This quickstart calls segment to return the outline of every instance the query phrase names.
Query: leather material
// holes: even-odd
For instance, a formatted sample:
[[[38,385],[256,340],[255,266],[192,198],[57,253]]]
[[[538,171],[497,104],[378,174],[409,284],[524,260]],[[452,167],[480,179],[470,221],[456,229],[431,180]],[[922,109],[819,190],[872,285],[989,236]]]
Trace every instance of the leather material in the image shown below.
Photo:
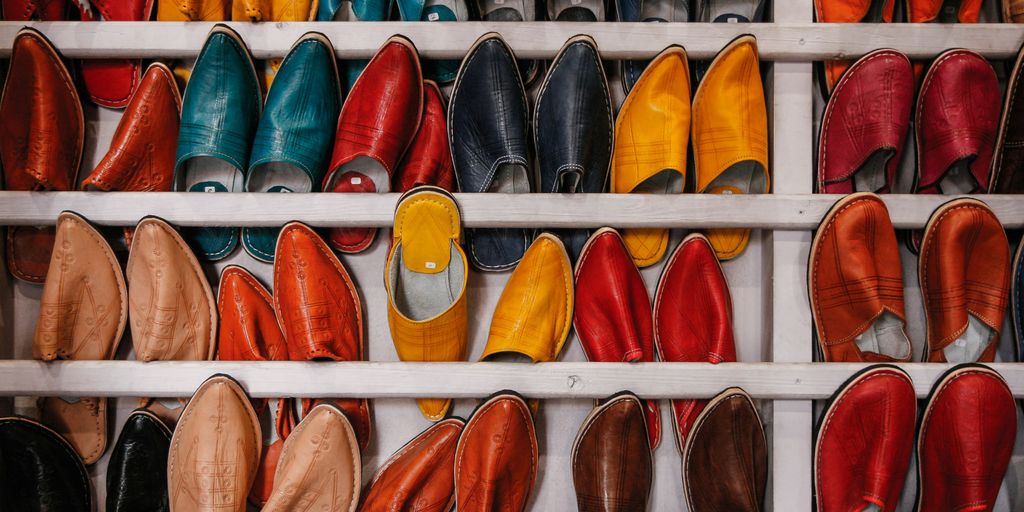
[[[686,179],[687,153],[690,131],[690,73],[685,50],[678,46],[671,46],[660,53],[651,62],[626,97],[615,123],[615,150],[612,158],[611,193],[649,192],[662,193],[681,193]],[[658,228],[624,229],[623,238],[637,266],[646,267],[660,261],[668,248],[669,230]]]
[[[613,147],[613,115],[607,81],[595,42],[589,36],[577,36],[570,39],[561,49],[551,65],[541,87],[533,120],[533,134],[539,168],[540,191],[551,193],[600,193],[606,191]],[[588,230],[559,230],[555,232],[565,243],[571,259],[575,260],[589,235]]]
[[[355,16],[358,21],[386,21],[390,7],[390,2],[379,0],[354,0],[351,7]],[[319,0],[318,4],[317,21],[332,21],[342,4],[342,0]]]
[[[425,80],[423,86],[424,94],[422,119],[418,130],[393,180],[398,192],[403,193],[422,185],[436,186],[450,192],[455,191],[455,176],[447,136],[447,124],[445,108],[445,98],[435,82]]]
[[[815,21],[821,23],[891,23],[896,1],[889,0],[815,0]],[[824,66],[825,72],[824,76],[826,92],[831,93],[841,78],[850,66],[852,61],[825,61]]]
[[[90,59],[81,61],[83,79],[92,101],[98,105],[113,108],[122,108],[126,106],[140,84],[142,59]],[[83,4],[75,2],[81,12],[81,21],[149,21],[152,15],[154,0],[89,0],[83,10]]]
[[[316,406],[298,425],[284,445],[274,479],[274,491],[262,512],[288,512],[298,510],[327,510],[341,512],[355,512],[359,502],[361,478],[361,458],[355,432],[343,413],[333,405],[323,404]]]
[[[751,399],[741,388],[729,388],[712,399],[696,420],[691,434],[682,452],[683,482],[689,512],[733,511],[738,512],[756,512],[763,509],[768,467],[765,436],[759,415]]]
[[[591,412],[582,425],[573,447],[572,470],[578,511],[583,512],[646,512],[653,478],[653,457],[647,441],[648,436],[641,401],[634,395],[628,393],[611,399]]]
[[[196,391],[182,413],[172,436],[167,466],[170,510],[174,511],[217,512],[245,512],[247,495],[255,477],[259,461],[262,436],[258,419],[245,392],[237,382],[224,375],[214,375],[204,382]]]
[[[818,150],[818,169],[816,187],[817,193],[844,194],[860,191],[883,193],[891,192],[908,132],[915,86],[911,63],[905,55],[895,50],[883,49],[869,53],[854,63],[838,82],[828,102],[823,118]],[[858,190],[856,183],[860,177],[872,185],[870,190]],[[884,169],[881,176],[874,175],[879,164],[878,159],[884,159]]]
[[[991,177],[989,183],[989,192],[1002,194],[1013,193],[1024,193],[1024,47],[1023,45],[1008,76],[1006,92],[994,153]],[[1024,2],[1021,2],[1022,16],[1024,16]]]
[[[91,512],[93,508],[89,474],[72,447],[54,431],[31,419],[15,416],[0,419],[0,475],[0,492],[5,510],[44,512]]]
[[[63,360],[107,360],[113,358],[126,326],[128,313],[127,291],[120,265],[110,246],[100,233],[83,218],[71,212],[62,212],[57,219],[55,245],[40,303],[40,311],[32,346],[33,358],[44,361]],[[107,444],[106,398],[82,398],[73,403],[54,397],[39,399],[40,414],[44,422],[69,441],[86,464],[92,464],[102,456]]]
[[[914,441],[917,403],[913,383],[908,375],[897,367],[886,365],[876,365],[859,372],[833,394],[817,428],[814,461],[814,478],[816,509],[821,512],[843,512],[868,509],[873,505],[878,512],[894,512],[898,510]]]
[[[419,187],[402,196],[396,209],[391,248],[385,266],[384,280],[388,299],[388,323],[397,354],[402,361],[463,361],[467,354],[468,320],[466,292],[466,282],[469,272],[466,256],[459,243],[461,238],[461,214],[453,198],[439,189],[431,187]],[[439,311],[426,318],[411,317],[409,309],[398,304],[409,302],[398,282],[398,275],[406,271],[414,280],[426,275],[444,273],[461,275],[462,279],[457,290],[440,290],[449,294],[450,300],[438,307]],[[440,398],[427,398],[417,400],[423,416],[432,421],[442,420],[450,406],[452,400]],[[457,258],[450,257],[453,251],[457,254]]]
[[[466,193],[488,193],[494,187],[516,190],[521,193],[533,191],[531,161],[528,148],[528,102],[513,52],[499,34],[493,32],[484,35],[471,47],[460,68],[452,93],[448,117],[448,135],[459,191]],[[469,254],[472,264],[483,271],[507,270],[519,262],[531,242],[531,231],[524,229],[475,229],[467,232]]]
[[[362,504],[359,510],[363,512],[391,512],[396,511],[447,512],[454,503],[454,471],[455,453],[457,442],[465,426],[465,422],[458,418],[448,418],[433,425],[408,442],[384,463],[367,486]]]
[[[524,400],[516,394],[503,393],[495,396],[483,403],[472,415],[458,441],[455,457],[455,479],[456,509],[460,512],[483,512],[497,510],[512,512],[522,512],[525,508],[536,481],[538,457],[538,446],[533,418]]]
[[[925,229],[919,260],[919,280],[927,323],[927,362],[945,362],[944,348],[955,342],[968,329],[970,316],[979,321],[992,330],[986,347],[977,360],[981,362],[993,362],[1000,338],[1010,289],[1010,265],[1007,237],[999,220],[987,205],[975,199],[961,198],[946,203],[933,213]]]
[[[257,22],[264,21],[311,21],[315,19],[317,10],[317,0],[231,0],[232,20]]]
[[[68,0],[51,0],[47,1],[33,0],[1,0],[0,7],[2,11],[2,19],[8,21],[63,21],[67,19],[68,9]]]
[[[166,360],[210,360],[214,356],[217,327],[216,306],[211,288],[197,260],[179,234],[163,220],[148,216],[138,224],[134,235],[125,273],[129,288],[129,306],[131,335],[137,359],[143,361]]]
[[[1009,23],[1024,23],[1024,0],[1002,0],[1003,21]]]
[[[1017,350],[1017,358],[1018,362],[1024,361],[1024,238],[1022,238],[1022,243],[1018,243],[1012,265],[1011,306],[1011,315]]]
[[[138,511],[169,512],[167,489],[167,459],[173,432],[156,416],[144,410],[137,410],[130,414],[123,427],[110,457],[106,474],[106,511],[111,512],[134,512]]]
[[[723,362],[735,362],[737,358],[732,323],[733,317],[731,296],[727,280],[710,244],[702,234],[691,234],[680,243],[666,264],[658,284],[653,308],[654,340],[661,360],[665,362],[707,362],[715,364]],[[671,403],[678,446],[683,446],[695,419],[706,404],[707,400],[672,400]]]
[[[158,5],[157,16],[157,21],[225,21],[230,19],[231,2],[227,0],[156,0]]]
[[[666,17],[660,16],[653,17],[644,14],[645,1],[641,0],[615,0],[616,21],[623,22],[652,22],[656,23],[671,22],[691,22],[691,9],[690,2],[672,4],[671,16]],[[628,94],[650,62],[642,60],[621,61],[621,83],[623,92]],[[658,5],[655,1],[652,5]]]
[[[948,23],[978,23],[982,0],[961,0],[957,9],[949,12],[942,11],[944,0],[907,0],[907,21],[911,23],[927,23],[931,22]]]
[[[274,270],[274,308],[285,338],[291,360],[365,361],[366,355],[361,298],[346,268],[320,237],[309,226],[293,221],[282,228],[277,243]],[[372,414],[369,401],[365,399],[339,399],[334,402],[348,417],[356,433],[361,447],[366,448],[372,434]],[[303,404],[304,412],[308,412],[313,404],[307,400]]]
[[[943,510],[984,511],[995,510],[996,499],[1010,460],[1018,427],[1015,402],[1006,383],[997,372],[979,365],[960,365],[950,370],[935,384],[921,419],[917,445],[917,457],[919,468],[919,478],[917,511]]]
[[[770,189],[766,103],[759,68],[757,44],[753,36],[746,35],[736,39],[720,52],[708,69],[695,94],[693,106],[693,139],[696,189],[698,193],[768,193]],[[719,258],[724,261],[739,256],[749,241],[750,229],[709,229],[707,235]],[[740,171],[744,180],[750,179],[750,187],[747,191],[726,185],[716,186],[715,180],[732,171]],[[746,168],[733,168],[742,163]]]
[[[573,325],[588,360],[596,362],[654,362],[654,350],[651,305],[643,279],[618,232],[610,228],[602,228],[592,235],[583,249],[575,270],[575,305]],[[660,416],[657,400],[648,400],[644,402],[651,447],[656,448],[660,441]]]
[[[225,25],[218,24],[211,31],[195,63],[183,97],[181,124],[176,153],[174,191],[215,192],[241,192],[250,155],[251,146],[261,112],[262,98],[260,86],[251,56],[239,35]],[[197,253],[206,260],[219,260],[231,253],[238,244],[238,229],[223,227],[188,228],[185,232],[197,249]],[[235,176],[224,178],[219,171],[210,179],[205,176],[206,172],[193,172],[189,167],[201,164],[194,160],[200,157],[212,160],[221,160],[219,169],[228,168]]]
[[[284,192],[317,192],[326,169],[332,139],[341,106],[341,93],[333,47],[324,35],[317,33],[308,33],[298,40],[281,63],[266,101],[253,142],[247,173],[246,191],[253,192],[279,191]],[[273,228],[241,228],[241,241],[246,251],[256,259],[265,262],[273,262],[275,246],[279,229]],[[307,181],[297,176],[280,178],[279,165],[304,174]]]
[[[3,169],[4,189],[14,191],[71,191],[80,164],[84,142],[84,120],[82,108],[74,83],[58,52],[41,33],[31,28],[24,28],[16,35],[0,105],[0,165]],[[54,241],[54,230],[50,227],[19,226],[7,229],[6,255],[8,269],[14,277],[27,282],[40,283],[44,281]],[[45,123],[32,122],[45,119]]]
[[[910,360],[911,346],[907,340],[905,358],[897,358],[876,352],[862,351],[855,341],[884,314],[894,315],[901,323],[904,334],[906,330],[902,275],[899,251],[895,233],[886,206],[878,196],[870,193],[858,193],[846,196],[835,204],[818,227],[811,245],[808,275],[809,296],[814,320],[817,343],[825,362],[874,362]]]
[[[367,65],[353,86],[337,120],[337,128],[329,171],[323,183],[323,190],[331,192],[389,192],[394,174],[415,136],[423,113],[423,77],[417,50],[411,41],[402,36],[393,36],[384,43]],[[377,230],[372,228],[331,228],[329,238],[332,248],[343,253],[358,253],[369,247],[375,239]],[[350,167],[357,164],[360,157],[370,159],[386,173],[379,184],[362,176],[366,173]]]

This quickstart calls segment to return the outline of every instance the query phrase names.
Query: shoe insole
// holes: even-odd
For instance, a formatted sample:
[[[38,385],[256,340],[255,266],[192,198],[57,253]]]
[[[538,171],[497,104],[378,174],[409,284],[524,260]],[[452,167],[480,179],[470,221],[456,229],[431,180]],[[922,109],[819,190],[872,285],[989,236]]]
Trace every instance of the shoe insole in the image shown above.
[[[558,177],[558,181],[556,185],[556,193],[572,193],[577,192],[581,184],[582,176],[580,172],[576,170],[565,170]]]
[[[886,185],[886,167],[890,159],[894,156],[895,152],[890,149],[882,149],[873,153],[857,171],[852,176],[854,192],[880,192]]]
[[[959,23],[959,13],[962,1],[963,0],[944,0],[942,3],[935,22],[942,23]]]
[[[673,169],[664,169],[639,183],[630,193],[651,194],[681,193],[683,185],[683,176],[677,171]]]
[[[490,355],[484,359],[484,361],[491,362],[516,363],[533,363],[534,361],[526,355],[514,352],[498,352]]]
[[[968,326],[964,333],[953,342],[946,346],[943,351],[947,362],[956,364],[961,363],[976,362],[980,356],[993,340],[996,331],[969,313],[968,318]]]
[[[530,185],[527,170],[525,166],[518,164],[500,164],[495,174],[494,178],[486,192],[497,193],[530,193]]]
[[[375,191],[379,193],[385,193],[390,192],[390,179],[386,170],[381,163],[371,157],[360,156],[338,167],[333,174],[330,181],[325,189],[335,192]],[[370,180],[365,184],[363,180]]]
[[[862,352],[879,354],[898,359],[905,359],[910,356],[911,344],[904,331],[902,321],[890,312],[886,311],[876,319],[874,323],[863,333],[855,339],[855,344]]]
[[[536,16],[534,10],[528,8],[528,2],[525,0],[480,0],[478,4],[480,11],[481,18],[485,21],[533,21]]]
[[[206,156],[199,156],[186,161],[183,171],[178,177],[179,185],[178,190],[186,190],[190,192],[240,192],[244,190],[244,178],[240,170],[222,159]]]
[[[979,185],[970,170],[970,159],[961,159],[951,165],[944,175],[938,182],[936,186],[941,194],[951,195],[962,194],[969,194],[979,189]]]
[[[312,182],[309,176],[301,169],[289,163],[283,162],[270,162],[256,166],[251,170],[246,187],[247,192],[312,192]]]
[[[354,13],[353,2],[349,0],[343,0],[334,15],[331,21],[360,21]]]
[[[766,192],[766,180],[762,166],[757,162],[750,160],[745,160],[732,165],[705,187],[707,192],[722,190],[728,193],[753,194],[761,194]]]
[[[464,1],[460,0],[427,0],[424,5],[423,13],[420,20],[432,22],[443,21],[451,22],[456,21],[464,21],[468,20],[468,12]]]
[[[434,273],[422,273],[413,271],[402,264],[402,246],[400,242],[391,260],[391,266],[388,270],[393,299],[397,310],[411,320],[422,321],[435,317],[453,304],[462,288],[466,277],[461,258],[455,245],[451,243],[449,264],[442,271]]]
[[[709,21],[719,23],[745,23],[750,21],[755,18],[761,0],[710,0],[701,21]]]
[[[689,21],[689,2],[686,0],[645,0],[642,4],[640,17],[640,21],[649,22],[685,22]]]
[[[549,17],[556,21],[582,21],[587,22],[600,21],[604,21],[605,17],[604,3],[603,0],[548,0]]]

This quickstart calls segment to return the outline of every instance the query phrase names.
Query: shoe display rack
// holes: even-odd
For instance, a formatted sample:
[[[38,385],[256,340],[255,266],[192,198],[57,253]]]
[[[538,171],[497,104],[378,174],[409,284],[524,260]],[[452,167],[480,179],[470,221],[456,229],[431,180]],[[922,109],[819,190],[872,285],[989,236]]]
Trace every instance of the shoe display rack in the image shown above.
[[[966,47],[996,61],[1013,58],[1024,41],[1024,25],[985,23],[971,25],[813,24],[813,0],[775,0],[770,23],[420,23],[389,22],[232,24],[258,59],[282,58],[296,38],[311,30],[329,36],[340,58],[368,58],[393,33],[409,36],[425,59],[459,59],[481,34],[498,30],[521,59],[551,59],[567,39],[581,32],[593,36],[605,60],[648,59],[670,44],[682,44],[691,59],[710,59],[736,35],[755,34],[766,73],[773,193],[759,196],[669,195],[455,194],[466,227],[658,227],[679,230],[736,227],[756,228],[746,253],[723,265],[731,286],[739,363],[588,364],[573,334],[559,362],[530,365],[513,363],[398,363],[388,332],[382,275],[387,243],[379,241],[365,254],[342,257],[362,293],[370,362],[135,362],[123,342],[116,361],[39,362],[31,360],[31,342],[42,288],[0,276],[0,398],[0,411],[28,412],[37,396],[118,396],[111,441],[138,397],[187,398],[210,374],[227,373],[239,381],[252,397],[363,397],[375,399],[376,438],[363,457],[366,479],[397,447],[428,426],[411,398],[426,396],[455,397],[455,415],[467,415],[476,400],[506,388],[543,401],[538,419],[541,460],[531,511],[575,510],[570,463],[572,440],[595,400],[628,389],[645,398],[710,398],[727,387],[740,386],[757,400],[768,437],[770,472],[766,511],[811,512],[815,401],[826,399],[863,364],[813,363],[814,341],[806,278],[812,232],[839,196],[812,194],[817,130],[815,61],[855,58],[877,48],[894,47],[914,59],[928,60],[947,48]],[[398,194],[217,194],[160,193],[0,192],[0,226],[53,224],[62,210],[73,210],[98,225],[129,226],[152,214],[178,226],[279,226],[296,219],[315,227],[390,227]],[[53,22],[33,24],[68,58],[194,58],[213,24],[164,22],[124,23]],[[663,401],[663,439],[655,457],[655,479],[649,510],[685,510],[678,452]],[[470,362],[480,357],[493,307],[510,273],[474,273],[470,279]],[[896,229],[922,228],[932,213],[948,196],[883,195]],[[83,168],[87,173],[106,150],[121,112],[86,106],[87,138]],[[909,330],[917,354],[924,339],[923,313],[917,288],[916,258],[902,250]],[[999,510],[1024,510],[1024,426],[1024,420],[1002,494]],[[1024,229],[1024,197],[990,195],[982,197],[1008,229]],[[911,363],[899,365],[909,372],[921,399],[948,367],[942,364]],[[212,284],[223,264],[242,264],[268,283],[272,267],[239,254],[206,269]],[[1024,364],[1001,362],[990,365],[1004,376],[1015,397],[1024,399]],[[6,58],[22,22],[0,22],[0,59]],[[1013,361],[1012,328],[1005,328],[999,359]],[[90,470],[102,504],[105,460]],[[642,272],[650,291],[655,287],[663,262]],[[903,510],[911,510],[916,481],[910,477]]]

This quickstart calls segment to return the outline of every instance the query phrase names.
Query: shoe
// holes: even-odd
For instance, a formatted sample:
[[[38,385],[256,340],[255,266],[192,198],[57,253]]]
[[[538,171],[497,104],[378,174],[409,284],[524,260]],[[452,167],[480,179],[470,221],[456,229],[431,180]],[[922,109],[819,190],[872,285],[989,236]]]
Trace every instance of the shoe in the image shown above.
[[[765,10],[766,4],[765,0],[695,0],[695,13],[693,21],[705,23],[760,23],[766,21]],[[694,62],[694,76],[697,83],[701,83],[712,62],[704,60]]]
[[[483,512],[497,510],[512,512],[524,511],[536,481],[538,458],[538,446],[533,418],[526,403],[519,395],[506,391],[495,395],[484,402],[473,413],[458,440],[455,456],[455,508],[460,512]]]
[[[1017,350],[1017,361],[1020,362],[1024,361],[1024,239],[1022,239],[1022,243],[1017,246],[1012,265],[1011,306],[1011,315]]]
[[[1010,194],[1024,193],[1024,141],[1024,45],[1018,54],[1008,79],[1005,98],[995,146],[992,168],[989,180],[989,193]],[[1020,5],[1024,9],[1024,1]]]
[[[770,189],[766,104],[759,69],[757,44],[753,36],[745,35],[734,40],[720,52],[708,69],[696,92],[693,105],[693,127],[692,131],[697,192],[715,194],[768,194]],[[742,254],[749,241],[750,229],[709,229],[707,235],[720,260],[729,260]]]
[[[454,503],[454,468],[456,444],[465,426],[465,422],[458,418],[448,418],[433,425],[407,443],[384,463],[367,486],[360,512],[390,512],[398,510],[414,510],[421,506],[427,506],[427,510],[448,511]]]
[[[273,298],[277,319],[283,331],[291,361],[366,361],[365,334],[361,298],[346,268],[315,231],[300,222],[291,222],[283,227],[277,240],[274,269]],[[364,399],[337,399],[330,401],[343,411],[354,428],[360,447],[365,449],[372,435],[373,423],[370,401]],[[315,402],[310,399],[302,399],[303,415],[309,414]]]
[[[225,21],[230,19],[231,11],[231,0],[157,0],[157,21]]]
[[[52,0],[48,2],[40,2],[36,0],[1,0],[0,7],[1,19],[8,21],[64,21],[68,19],[68,5],[67,0]]]
[[[246,512],[246,498],[258,468],[262,438],[260,424],[247,395],[239,384],[228,376],[220,374],[208,378],[195,392],[182,413],[172,436],[167,468],[170,510],[175,511],[196,511],[215,510],[229,512]]]
[[[388,299],[388,323],[396,351],[401,361],[462,361],[466,358],[468,333],[466,284],[469,274],[466,256],[460,245],[461,231],[461,218],[458,206],[450,195],[436,187],[418,187],[401,196],[396,209],[391,246],[385,266],[384,281]],[[437,421],[444,417],[452,400],[441,398],[418,398],[419,409],[428,420]]]
[[[906,4],[907,23],[978,23],[982,0],[962,0],[955,2],[951,2],[943,0],[905,0]]]
[[[741,388],[728,388],[712,399],[696,419],[691,433],[682,451],[683,481],[689,512],[706,512],[726,510],[738,512],[756,512],[762,510],[768,471],[765,435],[759,415],[750,397]]]
[[[328,164],[329,152],[341,106],[341,93],[333,47],[325,35],[311,32],[304,35],[295,43],[279,67],[274,84],[270,89],[252,146],[245,186],[245,192],[300,193],[318,192]],[[241,241],[246,251],[257,260],[272,264],[279,228],[245,228],[241,229]]]
[[[606,191],[611,160],[614,119],[607,82],[596,44],[589,36],[576,36],[568,40],[556,56],[541,86],[533,121],[532,131],[539,165],[540,191],[552,193],[600,193]],[[575,261],[589,234],[588,230],[559,230],[554,233],[565,242],[571,260]]]
[[[528,102],[512,51],[497,32],[482,35],[470,49],[461,66],[452,93],[448,120],[449,138],[459,191],[465,193],[529,193],[533,191],[531,181],[533,172],[528,147]],[[479,270],[492,271],[509,269],[518,263],[531,242],[532,232],[527,229],[470,229],[467,242],[471,261]]]
[[[710,244],[702,234],[691,234],[680,243],[666,264],[658,283],[653,309],[654,341],[663,362],[708,362],[713,364],[737,361],[732,322],[732,302],[727,280]],[[708,402],[705,400],[671,400],[678,447],[682,447],[696,417]]]
[[[548,19],[552,21],[573,22],[601,22],[606,21],[606,17],[605,0],[546,0]]]
[[[857,373],[833,394],[816,428],[814,462],[816,510],[820,512],[845,512],[853,510],[874,510],[878,512],[894,512],[898,510],[914,442],[917,402],[913,383],[907,373],[897,367],[888,365],[872,365]]]
[[[253,139],[261,113],[261,91],[251,55],[239,35],[225,25],[218,24],[211,31],[197,59],[183,97],[181,127],[179,132],[173,189],[177,191],[213,193],[243,192]],[[230,227],[186,228],[185,233],[204,260],[216,261],[227,257],[238,245],[238,229]]]
[[[142,65],[142,59],[90,59],[81,61],[82,76],[91,100],[98,106],[121,109],[126,106],[140,84]],[[74,2],[80,12],[82,21],[130,21],[135,22],[148,21],[152,18],[153,0],[90,0],[86,2]]]
[[[657,23],[670,22],[691,22],[691,11],[690,0],[615,0],[617,21],[622,22],[653,22]],[[620,73],[622,90],[627,95],[650,62],[643,60],[626,60],[621,62]]]
[[[14,416],[0,419],[0,474],[5,475],[0,481],[0,493],[3,497],[5,510],[32,511],[91,512],[93,508],[89,474],[72,446],[53,430],[29,418]]]
[[[646,512],[652,483],[653,471],[652,453],[649,447],[643,407],[639,399],[631,393],[625,392],[607,400],[604,404],[596,407],[584,421],[574,443],[572,453],[572,473],[576,496],[578,512]]]
[[[161,419],[146,410],[136,410],[128,416],[111,454],[106,473],[106,511],[111,512],[132,512],[144,510],[154,512],[169,512],[167,488],[167,459],[172,436],[172,432]]]
[[[915,89],[911,63],[905,55],[895,50],[883,49],[873,51],[855,62],[836,84],[826,106],[819,138],[816,193],[847,194],[855,192],[891,193],[908,132]],[[834,61],[839,65],[847,66],[846,62]]]
[[[324,403],[316,406],[309,413],[296,427],[284,445],[274,478],[274,491],[266,505],[262,508],[262,512],[284,512],[315,509],[342,512],[355,512],[359,503],[362,464],[359,447],[352,426],[342,411],[333,405]]]
[[[232,0],[232,20],[238,22],[307,22],[315,20],[317,16],[318,6],[317,0]],[[263,82],[264,90],[269,90],[277,74],[282,63],[282,59],[269,59],[263,63]],[[325,35],[324,42],[329,46],[331,46]],[[332,49],[332,64],[336,65]]]
[[[397,3],[401,21],[446,22],[463,22],[471,20],[466,0],[398,0]],[[431,59],[423,61],[423,74],[426,79],[444,84],[451,83],[455,79],[461,60],[441,60]]]
[[[815,21],[819,23],[892,23],[895,4],[895,0],[872,0],[865,2],[850,2],[839,0],[814,0]],[[850,66],[852,61],[840,60],[832,60],[821,63],[821,72],[819,80],[824,98],[828,98],[837,85],[841,78]],[[857,81],[867,87],[877,87],[876,82],[868,81],[863,76]],[[888,83],[884,88],[893,88]],[[867,55],[860,60],[866,60]],[[877,63],[873,66],[881,66]]]
[[[537,15],[538,8],[536,0],[476,0],[476,11],[480,20],[488,22],[526,22],[541,21]],[[543,61],[535,60],[516,60],[516,66],[525,87],[530,87],[542,73]]]
[[[830,209],[816,231],[811,245],[808,269],[808,289],[820,359],[825,362],[908,362],[911,358],[912,347],[906,332],[902,272],[896,236],[886,206],[878,196],[868,193],[857,193],[845,196]]]
[[[57,219],[55,245],[40,301],[39,316],[32,345],[33,358],[44,361],[65,360],[112,360],[124,332],[128,316],[128,295],[120,264],[110,246],[100,233],[82,217],[70,212],[62,212]],[[81,398],[72,403],[58,397],[45,397],[38,400],[41,420],[68,440],[87,466],[94,463],[104,454],[107,443],[107,399],[98,397]]]
[[[575,304],[573,325],[588,360],[596,362],[654,362],[654,350],[651,305],[643,279],[618,232],[611,228],[602,228],[593,234],[584,247],[575,268]],[[644,400],[644,406],[651,450],[660,444],[660,415],[657,400]]]
[[[611,193],[666,194],[682,193],[686,179],[687,158],[690,124],[690,74],[685,50],[678,46],[671,46],[663,51],[651,61],[626,98],[618,115],[615,126],[615,150],[612,158]],[[650,266],[661,260],[667,250],[670,230],[659,228],[634,229],[623,230],[623,238],[636,265],[640,267]]]
[[[15,37],[6,80],[0,100],[0,165],[4,170],[3,189],[14,191],[71,191],[81,160],[84,143],[84,120],[82,108],[74,83],[59,53],[41,33],[31,28],[22,28]],[[16,226],[7,229],[6,259],[9,271],[18,280],[39,284],[45,280],[55,236],[54,227]],[[36,127],[31,119],[48,119],[46,126]]]
[[[391,0],[319,0],[318,5],[317,21],[387,21],[390,13],[391,5]],[[347,95],[366,66],[370,61],[366,59],[346,59],[339,62],[339,75],[344,93]]]
[[[425,79],[423,87],[424,91],[424,106],[420,127],[394,177],[397,192],[404,193],[418,186],[435,186],[450,192],[455,191],[455,177],[447,137],[447,124],[444,97],[436,83]]]
[[[1024,1],[1020,0],[1002,0],[1003,21],[1009,23],[1024,23]]]
[[[1008,242],[1001,223],[987,205],[975,199],[961,198],[946,203],[933,212],[925,228],[919,260],[919,281],[927,323],[927,349],[925,361],[957,363],[974,362],[993,362],[999,342],[1010,290],[1010,266]]]
[[[967,364],[954,367],[945,373],[933,387],[922,416],[918,434],[916,457],[918,462],[918,487],[916,512],[937,510],[994,510],[998,493],[1013,452],[1017,428],[1017,414],[1014,399],[1004,379],[996,372],[981,365]]]

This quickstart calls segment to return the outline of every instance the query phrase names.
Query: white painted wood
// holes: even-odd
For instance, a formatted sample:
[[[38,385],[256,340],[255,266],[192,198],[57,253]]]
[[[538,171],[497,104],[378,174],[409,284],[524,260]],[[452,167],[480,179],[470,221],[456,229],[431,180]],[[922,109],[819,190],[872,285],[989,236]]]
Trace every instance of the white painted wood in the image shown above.
[[[583,33],[593,35],[605,59],[648,59],[671,44],[684,44],[691,58],[711,58],[732,39],[748,32],[757,37],[761,57],[766,60],[785,61],[804,61],[855,57],[881,47],[898,48],[913,58],[931,58],[946,48],[961,47],[974,49],[991,58],[1007,58],[1016,53],[1024,38],[1024,25],[1000,24],[945,25],[941,24],[819,24],[803,21],[771,24],[529,22],[520,23],[466,22],[453,24],[390,22],[320,23],[230,23],[242,36],[256,58],[282,57],[298,37],[309,31],[322,31],[332,40],[339,58],[369,58],[391,34],[402,34],[411,38],[424,58],[461,58],[479,36],[490,31],[499,31],[521,58],[552,58],[568,38]],[[195,57],[213,23],[156,22],[113,22],[91,23],[86,27],[80,22],[38,22],[29,24],[44,32],[67,58],[128,57],[153,58],[159,57],[176,58]],[[0,58],[9,55],[14,35],[25,23],[0,21]],[[800,9],[793,9],[801,17],[806,17]],[[779,2],[789,11],[789,2]]]
[[[456,194],[465,227],[654,227],[687,228],[740,227],[788,230],[813,230],[840,196],[784,193],[744,196],[699,194],[659,195],[615,194]],[[132,225],[145,216],[154,215],[180,226],[213,225],[253,226],[278,226],[292,220],[300,220],[316,227],[354,226],[390,227],[398,194],[260,194],[256,193],[216,194],[182,193],[22,192],[0,191],[0,225],[51,225],[62,210],[74,211],[100,225]],[[895,228],[923,227],[932,211],[953,196],[883,195]],[[989,204],[1007,228],[1024,228],[1024,201],[1014,195],[982,195],[977,197]],[[777,166],[775,187],[785,186],[785,179]]]

